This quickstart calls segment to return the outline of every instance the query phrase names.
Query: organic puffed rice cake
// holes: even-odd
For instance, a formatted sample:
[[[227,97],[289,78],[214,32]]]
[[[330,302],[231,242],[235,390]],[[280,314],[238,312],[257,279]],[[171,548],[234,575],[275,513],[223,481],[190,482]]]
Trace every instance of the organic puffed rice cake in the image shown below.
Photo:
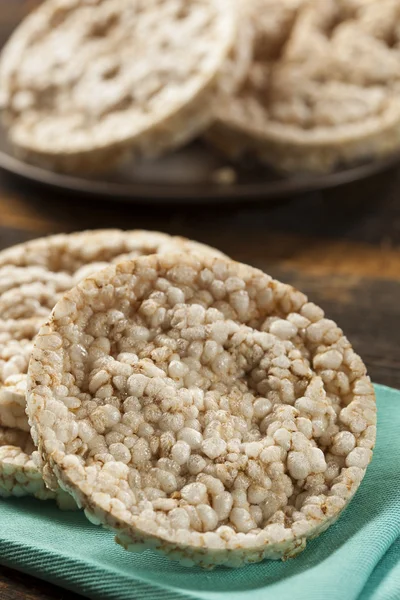
[[[203,131],[211,123],[213,101],[222,77],[227,78],[225,63],[235,43],[237,23],[235,0],[48,0],[22,22],[5,46],[0,65],[0,82],[3,119],[11,143],[18,157],[43,167],[66,172],[89,172],[110,169],[123,160],[155,156],[184,144]]]
[[[71,493],[91,521],[117,531],[119,543],[130,550],[153,548],[189,566],[197,564],[210,569],[218,564],[236,566],[269,558],[290,557],[304,549],[307,539],[324,531],[338,516],[356,491],[371,459],[375,440],[376,410],[374,391],[363,363],[335,323],[300,292],[251,267],[221,258],[169,254],[142,258],[112,266],[84,280],[59,301],[37,337],[28,373],[28,413],[46,477],[52,486],[52,474]]]
[[[383,157],[400,148],[400,30],[398,26],[400,14],[400,0],[367,1],[363,0],[280,0],[250,0],[244,3],[252,18],[255,39],[253,63],[245,83],[235,95],[228,95],[215,106],[216,122],[208,136],[221,150],[236,159],[249,152],[282,171],[330,171],[337,167],[373,158]]]

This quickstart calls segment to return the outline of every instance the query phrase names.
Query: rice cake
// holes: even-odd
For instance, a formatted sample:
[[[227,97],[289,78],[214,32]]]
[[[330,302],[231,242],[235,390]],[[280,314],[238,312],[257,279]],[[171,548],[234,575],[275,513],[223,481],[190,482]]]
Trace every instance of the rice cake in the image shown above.
[[[374,391],[363,363],[335,323],[300,292],[251,267],[220,258],[169,254],[140,258],[111,267],[84,280],[59,301],[37,337],[29,368],[27,405],[34,438],[47,476],[53,474],[83,508],[91,521],[117,531],[119,544],[135,552],[149,547],[189,566],[197,564],[209,569],[219,564],[236,567],[249,562],[293,556],[305,548],[307,538],[315,537],[335,521],[357,490],[371,459],[376,435],[376,407]]]
[[[108,170],[124,160],[156,156],[182,145],[204,130],[211,122],[213,101],[228,56],[235,42],[237,22],[235,0],[48,0],[22,22],[5,46],[0,67],[1,102],[9,140],[19,158],[43,167],[71,173]]]
[[[252,0],[245,4],[252,14],[255,33],[254,61],[246,82],[236,95],[225,97],[216,108],[216,122],[207,136],[220,150],[236,159],[248,153],[280,170],[291,172],[327,172],[344,165],[386,156],[400,147],[400,29],[398,25],[400,14],[400,0],[384,0],[380,2],[360,0],[316,0],[309,2],[302,0]]]

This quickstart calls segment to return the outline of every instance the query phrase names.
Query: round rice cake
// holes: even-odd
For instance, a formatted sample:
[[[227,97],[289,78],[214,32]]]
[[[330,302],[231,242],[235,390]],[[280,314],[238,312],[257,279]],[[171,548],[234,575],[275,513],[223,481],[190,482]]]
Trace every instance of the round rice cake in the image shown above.
[[[35,240],[0,251],[0,425],[30,431],[25,411],[26,374],[35,336],[60,297],[88,274],[106,267],[112,262],[118,262],[145,254],[162,253],[173,251],[186,251],[217,254],[222,254],[206,245],[156,232],[140,231],[99,230],[95,231],[57,235]]]
[[[156,156],[185,143],[204,130],[211,122],[213,100],[225,62],[234,44],[237,24],[237,13],[234,0],[48,0],[22,22],[3,51],[0,69],[1,100],[9,139],[19,158],[45,167],[67,172],[88,172],[109,169],[125,159]]]
[[[340,166],[387,155],[400,147],[400,29],[398,25],[400,14],[400,0],[383,0],[379,2],[360,0],[316,0],[312,2],[301,0],[252,0],[245,4],[253,15],[255,35],[254,60],[245,83],[235,96],[226,95],[216,108],[216,122],[207,136],[219,149],[236,159],[245,154],[250,153],[280,170],[304,172],[326,172]]]
[[[0,497],[6,498],[13,497],[33,496],[41,500],[56,500],[59,507],[64,510],[76,510],[77,506],[69,494],[59,488],[56,492],[49,490],[44,483],[41,472],[35,459],[35,448],[29,433],[17,430],[0,427]]]
[[[334,522],[357,490],[371,459],[376,433],[376,407],[374,391],[364,365],[335,323],[298,291],[249,266],[220,258],[172,254],[146,257],[115,265],[84,280],[56,304],[50,319],[37,336],[29,368],[27,405],[34,438],[47,474],[53,473],[94,523],[116,530],[119,543],[131,551],[153,548],[189,566],[197,564],[209,569],[216,565],[239,566],[247,562],[293,556],[305,547],[306,539],[318,535]]]

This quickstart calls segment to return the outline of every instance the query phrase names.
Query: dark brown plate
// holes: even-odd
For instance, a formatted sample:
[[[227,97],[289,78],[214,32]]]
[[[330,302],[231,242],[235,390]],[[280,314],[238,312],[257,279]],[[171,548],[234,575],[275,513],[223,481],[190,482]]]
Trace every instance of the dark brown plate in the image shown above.
[[[305,192],[341,186],[376,174],[390,168],[400,162],[400,153],[389,158],[341,170],[328,175],[282,177],[270,169],[258,166],[248,166],[234,167],[237,179],[233,184],[215,183],[215,174],[218,169],[228,167],[227,163],[205,145],[199,142],[155,162],[144,162],[138,165],[127,164],[124,168],[112,174],[104,174],[90,178],[68,176],[39,168],[25,163],[12,156],[7,147],[4,131],[0,129],[0,168],[28,180],[68,192],[81,193],[134,202],[142,200],[158,202],[167,201],[241,201],[253,199],[271,200]]]
[[[339,170],[328,175],[302,176],[291,176],[285,177],[266,167],[252,164],[230,165],[204,143],[196,142],[190,146],[157,161],[126,165],[118,171],[111,174],[105,173],[95,177],[75,177],[60,174],[24,163],[13,156],[7,144],[5,132],[0,126],[0,169],[34,182],[69,192],[89,194],[109,198],[116,198],[130,202],[143,200],[156,202],[165,201],[243,201],[253,199],[271,200],[309,191],[325,189],[344,185],[376,174],[390,168],[400,162],[400,153],[380,161],[372,160],[367,163]],[[0,0],[0,47],[4,44],[14,28],[29,9],[40,3],[40,0]],[[234,169],[235,181],[231,184],[215,183],[218,171],[227,167]]]

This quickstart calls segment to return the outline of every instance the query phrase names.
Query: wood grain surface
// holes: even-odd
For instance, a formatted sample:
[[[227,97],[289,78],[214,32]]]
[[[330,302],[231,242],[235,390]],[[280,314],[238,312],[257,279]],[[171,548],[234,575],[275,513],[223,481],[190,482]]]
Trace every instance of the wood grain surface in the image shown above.
[[[400,388],[400,168],[365,181],[335,190],[301,196],[269,206],[245,203],[239,206],[180,206],[160,207],[102,202],[98,200],[68,196],[24,185],[19,181],[0,175],[0,249],[36,237],[58,232],[69,232],[86,228],[111,227],[154,229],[187,236],[218,247],[236,259],[259,267],[272,275],[301,289],[341,326],[365,361],[373,381]],[[77,596],[26,575],[0,568],[0,600],[7,600],[79,600]]]

